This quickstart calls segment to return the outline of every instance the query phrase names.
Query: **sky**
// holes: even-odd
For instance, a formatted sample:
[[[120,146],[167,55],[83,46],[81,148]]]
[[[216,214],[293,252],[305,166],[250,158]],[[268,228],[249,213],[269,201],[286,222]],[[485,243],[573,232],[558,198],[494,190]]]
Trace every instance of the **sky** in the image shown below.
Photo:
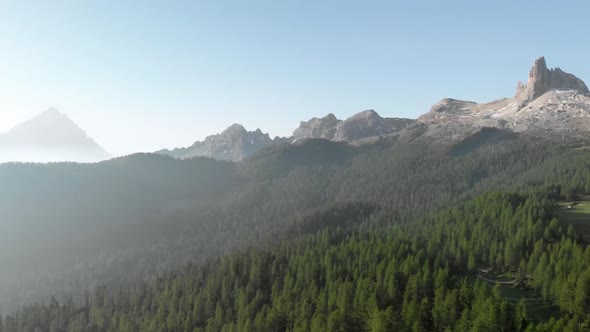
[[[367,109],[373,109],[383,116],[416,118],[441,99],[448,97],[484,102],[513,95],[518,80],[525,81],[534,58],[545,56],[549,67],[559,67],[590,82],[590,1],[420,1],[214,0],[208,1],[54,0],[0,0],[0,133],[52,106],[67,114],[105,149],[115,155],[185,146],[221,131],[233,123],[243,124],[249,131],[258,128],[272,136],[289,136],[301,121],[331,113],[342,119]]]

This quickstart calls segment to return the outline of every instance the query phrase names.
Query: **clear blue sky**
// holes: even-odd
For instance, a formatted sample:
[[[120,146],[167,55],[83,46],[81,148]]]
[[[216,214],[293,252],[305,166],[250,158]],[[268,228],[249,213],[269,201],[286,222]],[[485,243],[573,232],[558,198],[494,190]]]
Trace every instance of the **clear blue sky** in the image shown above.
[[[272,135],[289,135],[300,121],[333,112],[341,119],[371,107],[384,116],[417,117],[443,97],[452,97],[482,102],[513,95],[518,80],[525,80],[534,58],[544,54],[550,67],[558,66],[590,81],[590,1],[322,1],[258,0],[212,1],[66,1],[0,0],[0,132],[52,105],[68,114],[106,149],[115,154],[153,150],[165,147],[184,146],[237,122],[252,130],[259,128]]]

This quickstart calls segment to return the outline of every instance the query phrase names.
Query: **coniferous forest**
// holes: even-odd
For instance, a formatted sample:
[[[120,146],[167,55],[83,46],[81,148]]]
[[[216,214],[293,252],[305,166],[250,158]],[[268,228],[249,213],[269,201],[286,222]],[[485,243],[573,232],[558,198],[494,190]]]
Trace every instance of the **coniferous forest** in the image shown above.
[[[0,293],[0,332],[590,332],[590,83],[589,1],[451,1],[175,0],[0,0]]]
[[[547,136],[543,139],[512,135],[501,140],[474,144],[484,133],[462,142],[445,144],[408,143],[386,138],[360,147],[314,139],[304,144],[273,146],[240,163],[219,162],[203,158],[180,160],[154,155],[136,155],[91,165],[67,164],[7,164],[0,166],[3,218],[20,221],[16,225],[3,222],[4,247],[19,254],[19,262],[2,255],[8,272],[2,274],[4,309],[0,331],[472,331],[584,331],[590,327],[590,253],[583,225],[569,223],[558,213],[590,192],[590,156],[584,141]],[[10,240],[16,233],[31,241],[24,243]],[[38,271],[50,271],[44,282],[39,281]],[[48,224],[31,226],[42,215]]]

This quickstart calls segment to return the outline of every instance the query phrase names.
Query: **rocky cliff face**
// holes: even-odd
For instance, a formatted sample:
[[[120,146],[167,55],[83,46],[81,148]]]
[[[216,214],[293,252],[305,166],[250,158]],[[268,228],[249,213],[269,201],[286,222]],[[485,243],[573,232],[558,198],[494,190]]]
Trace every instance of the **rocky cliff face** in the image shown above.
[[[353,141],[366,138],[391,134],[401,130],[414,123],[415,121],[410,119],[394,118],[382,118],[378,113],[373,110],[368,110],[359,113],[338,124],[334,140],[339,141]]]
[[[415,123],[416,120],[399,118],[383,118],[378,113],[373,110],[367,110],[356,114],[349,118],[343,121],[337,119],[332,113],[322,118],[314,118],[306,122],[301,122],[300,126],[294,131],[292,139],[294,141],[313,138],[319,138],[336,141],[345,141],[349,142],[377,136],[393,134]]]
[[[242,125],[234,124],[221,133],[206,137],[205,140],[196,142],[192,146],[185,148],[177,148],[173,150],[163,150],[155,152],[183,159],[202,156],[221,160],[236,161],[242,160],[253,153],[271,144],[281,141],[280,137],[274,140],[259,129],[255,131],[247,131]]]
[[[552,69],[548,69],[544,57],[539,57],[534,63],[529,73],[528,81],[526,85],[521,82],[518,82],[515,98],[517,107],[521,108],[538,98],[550,90],[567,91],[576,91],[583,94],[589,94],[588,88],[583,81],[572,74],[564,72],[560,68]]]
[[[467,111],[468,111],[478,103],[474,103],[476,102],[458,100],[450,98],[445,98],[431,107],[429,114],[444,114],[463,115]]]
[[[424,129],[425,135],[434,137],[447,135],[444,133],[452,132],[458,135],[465,131],[457,128],[497,127],[509,129],[515,131],[549,131],[586,132],[590,131],[590,93],[585,83],[575,76],[560,69],[548,69],[544,58],[542,57],[534,61],[526,84],[518,82],[515,96],[483,104],[446,98],[434,105],[429,112],[419,117],[417,122],[427,125]]]
[[[315,138],[319,138],[329,140],[334,140],[336,133],[336,129],[341,120],[338,120],[334,114],[331,113],[326,116],[321,118],[313,118],[308,121],[301,121],[299,126],[293,133],[293,140],[301,140]]]

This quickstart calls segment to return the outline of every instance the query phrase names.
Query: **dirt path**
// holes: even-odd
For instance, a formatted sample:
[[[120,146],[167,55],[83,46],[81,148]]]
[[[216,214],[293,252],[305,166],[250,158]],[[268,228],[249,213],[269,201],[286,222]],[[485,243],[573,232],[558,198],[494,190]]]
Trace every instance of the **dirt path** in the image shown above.
[[[504,281],[499,281],[491,279],[484,277],[488,274],[484,274],[482,275],[477,275],[478,278],[485,281],[499,284],[504,285],[514,285],[516,281],[514,278],[514,280]]]

